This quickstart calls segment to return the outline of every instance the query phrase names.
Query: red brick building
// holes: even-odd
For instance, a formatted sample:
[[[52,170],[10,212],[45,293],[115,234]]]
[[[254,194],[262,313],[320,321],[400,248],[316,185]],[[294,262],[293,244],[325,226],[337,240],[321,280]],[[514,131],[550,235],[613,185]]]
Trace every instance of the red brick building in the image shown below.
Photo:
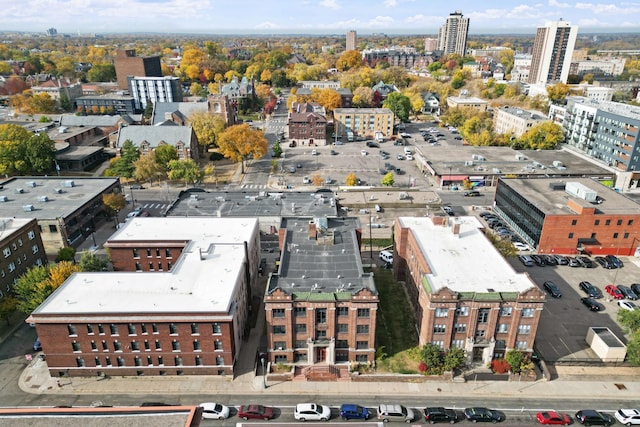
[[[0,238],[0,248],[2,251],[2,257],[0,257],[0,299],[10,292],[17,279],[29,269],[35,266],[47,264],[47,258],[36,219],[6,218],[0,218],[0,228],[2,231]]]
[[[330,365],[346,366],[350,362],[366,363],[375,361],[375,338],[378,297],[372,275],[363,271],[360,256],[360,230],[357,218],[284,218],[280,230],[281,262],[278,271],[270,276],[264,298],[267,329],[267,359],[273,363],[289,363],[299,366]]]
[[[125,90],[129,89],[128,82],[128,76],[147,77],[162,77],[161,61],[159,56],[137,57],[134,49],[121,50],[117,51],[114,59],[114,63],[118,85],[118,89]]]
[[[420,345],[431,343],[444,350],[455,347],[465,349],[468,362],[481,362],[486,364],[495,358],[502,358],[508,350],[514,349],[532,352],[540,317],[545,300],[545,295],[526,273],[517,273],[488,240],[481,230],[481,225],[475,217],[459,217],[454,220],[447,217],[400,217],[395,221],[394,240],[395,245],[394,262],[394,274],[397,279],[405,282],[415,311]]]
[[[35,323],[51,376],[136,375],[233,375],[235,362],[241,349],[242,340],[248,330],[247,321],[251,297],[251,287],[257,278],[259,247],[258,223],[256,219],[200,218],[134,218],[117,231],[105,246],[110,250],[116,272],[75,273],[32,314],[30,321]]]
[[[322,109],[318,104],[315,108],[313,104],[305,103],[300,104],[294,104],[288,120],[288,138],[302,145],[306,144],[311,145],[326,145],[326,131],[327,121],[325,115],[319,111]]]

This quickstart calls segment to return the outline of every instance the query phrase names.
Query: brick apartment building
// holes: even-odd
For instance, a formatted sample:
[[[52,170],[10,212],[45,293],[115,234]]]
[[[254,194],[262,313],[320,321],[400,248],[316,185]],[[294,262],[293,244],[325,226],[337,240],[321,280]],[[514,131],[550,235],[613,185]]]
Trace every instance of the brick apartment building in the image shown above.
[[[29,321],[35,323],[51,376],[158,375],[233,375],[243,338],[248,331],[247,320],[250,307],[251,291],[258,274],[259,236],[257,219],[247,218],[185,218],[134,218],[117,231],[104,246],[109,248],[116,272],[75,273],[32,313]]]
[[[283,219],[279,232],[279,240],[281,251],[281,261],[278,271],[270,276],[264,298],[267,330],[267,360],[272,363],[290,363],[299,366],[344,365],[350,362],[375,362],[375,338],[378,297],[372,275],[363,271],[360,255],[361,232],[357,218],[330,218],[292,217]]]
[[[405,281],[415,313],[420,346],[430,342],[444,350],[455,347],[465,349],[469,363],[476,362],[488,363],[495,358],[501,358],[511,349],[532,352],[540,317],[545,300],[545,295],[526,273],[516,273],[484,235],[481,225],[476,217],[400,217],[395,221],[394,240],[395,245],[394,262],[394,273],[397,280]]]
[[[338,108],[333,111],[335,132],[339,137],[346,136],[351,132],[355,136],[373,138],[376,133],[380,132],[384,138],[389,138],[393,135],[394,113],[390,110],[386,108]]]
[[[124,50],[122,49],[117,51],[114,59],[114,63],[118,85],[118,89],[125,90],[129,89],[128,82],[128,76],[151,77],[162,77],[162,73],[160,56],[154,56],[140,57],[136,56],[135,49],[130,49]]]
[[[494,211],[540,253],[577,254],[583,252],[599,255],[607,254],[629,256],[635,254],[640,243],[640,204],[590,178],[538,178],[536,179],[500,179],[497,186],[494,207]]]
[[[47,264],[47,260],[37,221],[33,219],[7,218],[0,218],[0,229],[2,232],[0,239],[0,248],[2,251],[2,257],[0,257],[0,299],[10,292],[17,279],[22,275],[30,268],[39,265]]]
[[[325,145],[327,141],[326,134],[327,121],[325,116],[316,110],[313,105],[306,103],[294,104],[287,123],[289,139],[303,145]]]

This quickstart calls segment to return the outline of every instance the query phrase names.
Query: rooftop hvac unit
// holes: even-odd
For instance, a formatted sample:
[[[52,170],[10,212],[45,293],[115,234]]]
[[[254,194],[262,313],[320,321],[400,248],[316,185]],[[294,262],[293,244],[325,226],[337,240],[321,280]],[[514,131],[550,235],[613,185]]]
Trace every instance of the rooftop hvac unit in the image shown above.
[[[39,202],[46,202],[48,201],[48,197],[46,195],[44,196],[39,196],[38,199]]]
[[[21,188],[16,188],[15,191],[16,193],[20,194],[24,192],[25,191]]]
[[[483,156],[475,154],[473,156],[472,154],[472,159],[478,161],[484,161],[486,160]]]
[[[467,166],[473,166],[474,162],[470,160],[469,161],[465,161],[464,165]]]
[[[502,173],[500,169],[497,168],[493,168],[492,170],[494,174],[498,174]]]
[[[32,205],[23,205],[22,208],[24,212],[30,212],[34,210],[34,206]]]
[[[57,194],[60,194],[64,191],[60,188],[54,188],[54,192]]]
[[[32,187],[36,187],[36,182],[34,181],[29,181],[25,184],[27,184],[27,186]]]
[[[553,161],[553,166],[557,168],[562,167],[564,166],[562,162],[557,160]]]
[[[516,154],[515,157],[516,160],[519,161],[527,160],[527,157],[525,155],[521,154]]]
[[[593,190],[581,183],[577,182],[567,182],[565,188],[566,193],[579,198],[585,200],[589,202],[595,202],[597,199],[597,192]]]
[[[0,202],[6,202],[8,201],[8,197],[6,196],[0,196]]]
[[[75,182],[72,180],[67,180],[64,182],[64,186],[67,187],[73,187],[75,186]]]
[[[557,191],[564,190],[565,188],[565,183],[561,182],[553,182],[549,184],[549,188],[553,191]]]

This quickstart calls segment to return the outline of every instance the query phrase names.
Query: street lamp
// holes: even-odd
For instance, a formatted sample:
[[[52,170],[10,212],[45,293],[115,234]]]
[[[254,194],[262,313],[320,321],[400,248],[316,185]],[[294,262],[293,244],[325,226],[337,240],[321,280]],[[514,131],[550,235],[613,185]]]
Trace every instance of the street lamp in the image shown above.
[[[119,221],[118,216],[119,210],[117,209],[115,209],[114,220],[114,224],[116,229],[118,229],[118,223]]]
[[[264,355],[261,355],[260,359],[262,368],[263,380],[263,388],[267,388],[266,378],[265,359]]]
[[[91,232],[91,236],[93,243],[93,247],[97,247],[96,241],[95,238],[95,230],[93,228],[87,227],[86,231],[89,232],[89,231]]]
[[[370,251],[370,255],[371,261],[373,264],[373,260],[372,241],[372,217],[370,212],[369,217],[369,223],[370,245],[369,243]]]

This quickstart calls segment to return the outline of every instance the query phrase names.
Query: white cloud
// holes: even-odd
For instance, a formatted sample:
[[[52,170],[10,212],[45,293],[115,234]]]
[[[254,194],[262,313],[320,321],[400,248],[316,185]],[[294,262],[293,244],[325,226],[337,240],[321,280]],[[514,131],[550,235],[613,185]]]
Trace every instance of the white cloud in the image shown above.
[[[384,0],[383,5],[384,7],[389,8],[397,6],[398,3],[397,0]]]
[[[340,9],[340,5],[337,2],[337,0],[322,0],[320,3],[321,6],[337,10],[338,9]]]
[[[376,17],[368,21],[365,25],[370,28],[383,27],[388,27],[394,23],[394,19],[392,17],[388,16],[376,16]]]
[[[267,21],[256,25],[255,28],[258,29],[277,29],[281,28],[280,26],[271,22]]]
[[[567,3],[560,3],[559,1],[555,0],[549,0],[548,4],[552,7],[563,8],[570,8],[573,6]]]

